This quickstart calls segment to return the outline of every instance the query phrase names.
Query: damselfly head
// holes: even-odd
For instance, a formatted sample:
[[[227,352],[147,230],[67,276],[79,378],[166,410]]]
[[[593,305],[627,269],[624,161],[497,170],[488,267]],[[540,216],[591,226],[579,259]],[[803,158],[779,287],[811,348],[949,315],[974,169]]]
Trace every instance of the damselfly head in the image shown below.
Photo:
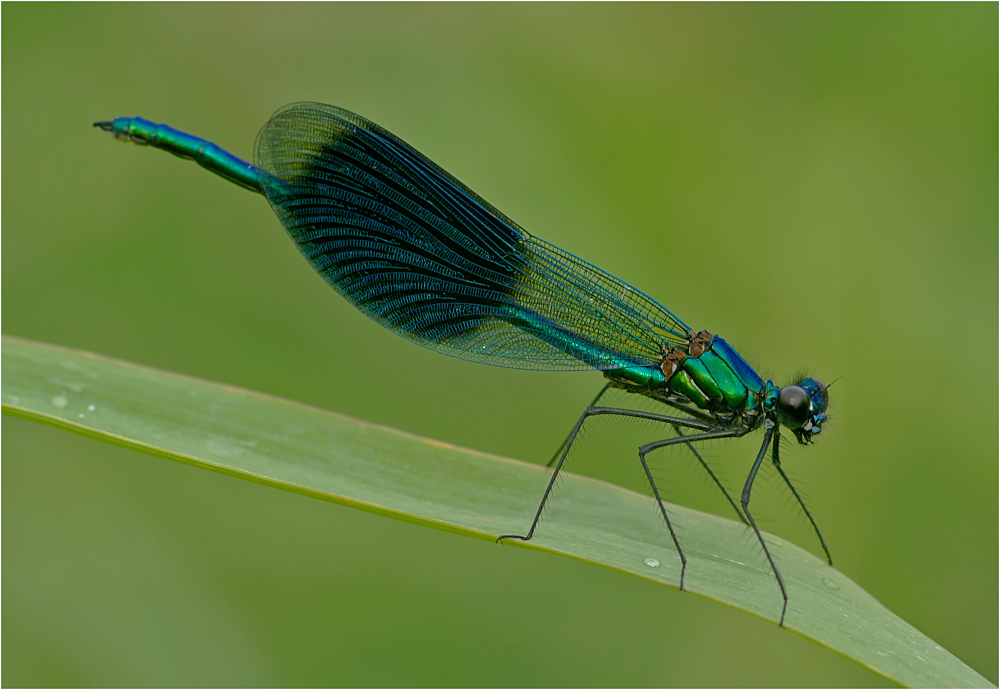
[[[808,376],[796,384],[783,387],[779,392],[776,407],[778,421],[794,433],[799,443],[805,445],[811,443],[812,436],[820,433],[827,418],[825,414],[829,401],[826,385],[818,379]]]

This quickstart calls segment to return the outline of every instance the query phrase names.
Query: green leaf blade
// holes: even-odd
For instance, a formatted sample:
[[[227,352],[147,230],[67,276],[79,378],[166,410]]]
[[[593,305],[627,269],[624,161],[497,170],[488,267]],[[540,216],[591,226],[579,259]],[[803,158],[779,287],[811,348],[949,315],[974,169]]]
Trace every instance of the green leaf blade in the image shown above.
[[[492,540],[498,535],[525,532],[550,474],[546,468],[455,447],[285,400],[81,352],[3,336],[3,413],[44,423],[135,450],[328,501],[470,537]],[[834,650],[901,684],[913,687],[995,687],[984,678],[887,609],[839,571],[791,543],[769,534],[767,539],[786,581],[790,599],[785,626]],[[566,473],[553,505],[531,543],[507,542],[576,558],[675,587],[680,575],[680,561],[649,498],[610,484]],[[688,556],[686,590],[776,622],[781,610],[781,595],[766,563],[749,544],[745,525],[671,504],[669,508]]]

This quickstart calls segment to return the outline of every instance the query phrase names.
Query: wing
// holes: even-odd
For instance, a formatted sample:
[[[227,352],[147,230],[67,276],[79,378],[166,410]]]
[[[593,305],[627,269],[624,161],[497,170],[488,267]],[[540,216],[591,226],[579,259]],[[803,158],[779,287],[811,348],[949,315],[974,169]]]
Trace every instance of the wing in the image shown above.
[[[540,370],[607,369],[659,362],[664,346],[685,345],[688,327],[657,302],[602,270],[532,236],[426,157],[381,127],[341,108],[315,103],[299,103],[280,109],[262,129],[255,145],[255,160],[266,196],[290,236],[318,273],[359,310],[389,329],[421,345],[455,357],[505,367]]]

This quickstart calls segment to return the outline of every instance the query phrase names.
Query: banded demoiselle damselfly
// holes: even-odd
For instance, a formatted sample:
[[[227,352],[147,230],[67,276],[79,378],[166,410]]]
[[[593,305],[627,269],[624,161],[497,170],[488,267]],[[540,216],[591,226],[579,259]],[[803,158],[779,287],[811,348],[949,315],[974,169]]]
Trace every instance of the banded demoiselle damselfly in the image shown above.
[[[805,446],[822,430],[828,404],[827,386],[811,376],[783,388],[762,379],[724,339],[705,330],[695,331],[650,297],[602,270],[528,233],[458,180],[387,130],[345,109],[317,103],[298,103],[281,108],[259,132],[252,165],[207,141],[136,116],[94,123],[118,138],[159,148],[189,160],[266,198],[302,254],[327,283],[362,312],[395,333],[444,354],[497,366],[538,370],[599,370],[608,382],[583,413],[550,463],[556,465],[527,533],[497,538],[531,540],[557,477],[586,419],[613,414],[668,424],[677,435],[639,447],[639,459],[681,562],[680,589],[684,589],[687,560],[646,459],[650,451],[683,444],[696,456],[741,519],[753,529],[783,596],[781,626],[789,603],[785,583],[749,508],[752,486],[769,448],[773,465],[807,516],[831,564],[830,554],[816,524],[779,461],[780,426],[784,426]],[[693,444],[708,440],[741,437],[763,427],[763,439],[742,490],[740,510]],[[610,388],[648,397],[682,414],[670,415],[597,405]]]

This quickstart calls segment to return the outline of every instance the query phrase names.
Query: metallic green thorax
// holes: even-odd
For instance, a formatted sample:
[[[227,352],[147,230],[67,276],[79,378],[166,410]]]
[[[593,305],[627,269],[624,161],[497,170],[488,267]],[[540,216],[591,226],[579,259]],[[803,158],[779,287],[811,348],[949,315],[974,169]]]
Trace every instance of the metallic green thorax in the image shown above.
[[[700,408],[715,412],[734,412],[756,408],[765,384],[742,357],[721,338],[715,335],[709,349],[697,357],[689,356],[681,362],[679,369],[667,383],[670,390],[687,398]]]
[[[690,333],[687,353],[676,348],[664,355],[664,362],[659,368],[639,367],[608,371],[606,375],[614,385],[658,398],[671,399],[675,402],[680,398],[707,412],[730,415],[758,409],[767,385],[742,357],[721,337],[703,332],[699,334]]]

